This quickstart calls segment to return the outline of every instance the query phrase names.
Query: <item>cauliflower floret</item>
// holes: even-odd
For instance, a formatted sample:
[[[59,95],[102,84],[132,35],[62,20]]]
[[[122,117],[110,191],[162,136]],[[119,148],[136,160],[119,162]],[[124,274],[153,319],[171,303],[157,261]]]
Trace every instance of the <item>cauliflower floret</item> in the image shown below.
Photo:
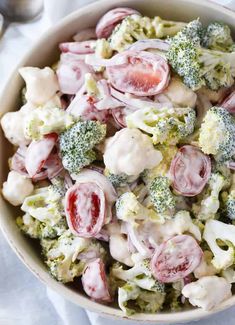
[[[235,283],[235,272],[234,267],[230,267],[225,270],[222,270],[221,275],[223,277],[230,283]]]
[[[147,224],[143,230],[143,232],[146,228],[146,233],[149,233],[149,238],[158,245],[159,245],[163,242],[176,235],[180,235],[185,233],[189,233],[195,237],[198,241],[201,241],[201,233],[199,227],[193,223],[193,222],[188,211],[178,211],[175,216],[171,219],[166,220],[165,223],[161,224]]]
[[[74,121],[72,116],[64,111],[64,110],[57,107],[39,107],[31,112],[26,118],[25,123],[25,134],[29,139],[37,140],[43,137],[43,135],[53,132],[59,133],[63,131],[72,125]]]
[[[27,100],[37,106],[39,105],[43,105],[53,97],[59,89],[59,86],[55,72],[51,68],[47,67],[41,69],[34,67],[24,67],[19,69],[20,74],[26,83],[26,91],[25,96]]]
[[[4,115],[1,120],[1,126],[4,132],[5,137],[9,140],[8,141],[17,146],[29,144],[30,140],[26,135],[25,132],[25,122],[26,118],[31,112],[34,108],[33,104],[28,103],[23,106],[22,106],[20,110],[15,112],[9,112]]]
[[[202,259],[199,265],[194,271],[194,276],[198,279],[206,276],[210,276],[214,275],[219,272],[218,271],[213,265],[211,262],[213,255],[210,251],[204,251]]]
[[[232,295],[231,288],[231,284],[228,283],[224,278],[216,276],[207,276],[200,279],[195,282],[190,283],[183,287],[182,294],[187,298],[188,298],[190,303],[194,306],[200,307],[205,310],[209,310],[219,305],[223,301],[231,297]]]
[[[203,235],[203,237],[209,246],[214,256],[212,263],[218,270],[225,269],[234,264],[234,257],[235,235],[235,225],[226,224],[222,222],[215,220],[208,220],[206,223]],[[227,250],[222,249],[218,244],[217,240],[222,240],[228,246]]]
[[[133,113],[129,114],[126,118],[126,123],[129,128],[137,128],[151,135],[152,135],[152,140],[154,144],[159,144],[174,145],[187,136],[193,133],[196,119],[196,114],[194,109],[188,107],[186,108],[175,108],[163,107],[159,109],[148,107],[137,110]]]
[[[28,213],[33,217],[38,220],[42,222],[47,223],[53,226],[59,222],[61,218],[61,213],[63,209],[60,199],[60,195],[54,191],[53,191],[51,186],[35,190],[31,196],[27,196],[24,200],[21,208],[24,212]]]
[[[162,154],[163,158],[159,164],[152,169],[145,170],[141,175],[142,178],[145,184],[149,187],[152,182],[156,177],[161,176],[167,177],[171,163],[172,160],[178,151],[178,150],[177,146],[158,145],[158,149]]]
[[[122,194],[119,198],[116,203],[116,215],[118,219],[132,223],[133,223],[134,226],[136,224],[136,220],[147,220],[155,222],[163,222],[163,220],[153,209],[149,209],[144,206],[140,203],[138,201],[136,196],[131,192],[127,192],[127,193]]]
[[[82,252],[90,246],[91,240],[75,236],[68,230],[57,239],[42,239],[41,243],[43,250],[43,254],[45,258],[45,262],[48,266],[52,275],[59,281],[65,283],[73,281],[74,278],[81,275],[85,267],[85,263],[82,261],[78,261],[77,258],[78,254]]]
[[[15,171],[10,171],[8,175],[7,181],[3,183],[2,193],[6,200],[10,202],[11,204],[15,206],[19,205],[23,203],[25,198],[30,195],[33,191],[34,187],[31,180],[25,176]]]
[[[175,77],[173,77],[170,82],[167,88],[164,90],[162,94],[163,94],[169,98],[169,100],[179,107],[189,107],[194,108],[196,104],[197,97],[196,93],[186,86],[179,78]]]
[[[194,203],[193,207],[193,211],[196,215],[197,218],[201,220],[206,220],[212,218],[214,218],[220,206],[220,202],[219,197],[220,191],[227,185],[227,181],[225,177],[219,173],[213,173],[210,178],[209,183],[209,185],[208,194],[206,194],[206,198],[203,199],[199,205]]]
[[[137,257],[135,263],[133,267],[127,270],[123,270],[123,266],[117,263],[113,265],[112,269],[111,270],[111,275],[115,277],[124,281],[133,283],[137,285],[139,287],[146,290],[157,292],[164,294],[165,290],[165,288],[164,284],[157,281],[152,275],[150,268],[150,260],[148,259],[142,259],[138,260],[139,257]],[[138,255],[140,254],[135,254]]]
[[[133,266],[134,264],[131,258],[131,254],[128,249],[128,242],[126,236],[124,236],[121,232],[120,225],[117,223],[111,223],[108,225],[109,235],[110,235],[109,240],[109,245],[110,255],[116,260],[128,266]]]
[[[215,159],[220,162],[228,161],[234,155],[235,151],[235,123],[234,119],[227,110],[221,107],[213,107],[207,111],[200,129],[199,144],[203,152],[207,154],[211,154],[215,155]],[[210,141],[207,140],[210,139]]]
[[[110,172],[114,174],[120,174],[124,173],[130,176],[133,175],[138,175],[145,169],[150,169],[154,167],[159,164],[162,159],[162,155],[160,151],[156,150],[153,146],[151,140],[147,135],[143,134],[137,129],[131,129],[125,128],[115,133],[114,136],[106,140],[105,144],[104,155],[104,161],[105,165]]]

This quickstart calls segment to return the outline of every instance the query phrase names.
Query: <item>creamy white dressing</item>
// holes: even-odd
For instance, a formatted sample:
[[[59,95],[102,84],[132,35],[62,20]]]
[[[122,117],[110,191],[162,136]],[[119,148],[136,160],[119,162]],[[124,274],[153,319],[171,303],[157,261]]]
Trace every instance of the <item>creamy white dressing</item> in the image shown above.
[[[41,69],[34,67],[24,67],[19,69],[20,74],[26,83],[26,92],[25,96],[27,100],[35,105],[44,105],[48,101],[54,97],[56,93],[59,89],[57,78],[55,72],[51,68],[47,67]]]
[[[8,175],[7,181],[3,183],[3,186],[2,193],[6,200],[10,202],[12,205],[17,206],[23,203],[25,198],[30,195],[33,191],[34,187],[31,180],[25,176],[15,171],[10,171]]]
[[[105,165],[110,172],[115,174],[119,174],[124,173],[130,176],[139,174],[145,169],[150,169],[158,165],[162,159],[162,155],[161,152],[155,149],[150,138],[137,129],[131,129],[125,128],[120,131],[116,132],[114,136],[106,140],[105,144],[104,155],[103,157]]]
[[[224,278],[216,276],[206,276],[194,282],[190,283],[183,287],[182,294],[187,298],[188,298],[190,303],[194,306],[200,307],[205,310],[209,310],[215,307],[220,304],[223,300],[227,299],[232,296],[231,288],[231,284],[227,282]]]

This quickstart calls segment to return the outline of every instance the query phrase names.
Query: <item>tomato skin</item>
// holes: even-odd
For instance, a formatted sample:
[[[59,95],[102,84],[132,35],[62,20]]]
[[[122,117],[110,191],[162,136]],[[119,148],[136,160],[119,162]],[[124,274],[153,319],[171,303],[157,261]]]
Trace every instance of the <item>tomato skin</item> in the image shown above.
[[[198,194],[202,191],[209,179],[211,174],[211,162],[210,157],[206,155],[198,148],[190,145],[186,145],[181,147],[173,159],[171,163],[170,170],[170,175],[173,182],[172,186],[176,192],[180,194],[185,196],[190,197],[194,196]]]
[[[28,147],[25,154],[25,167],[30,177],[33,178],[39,173],[44,166],[51,152],[55,145],[58,138],[58,136],[55,132],[50,134],[46,135],[40,140],[36,141],[32,141]]]
[[[155,252],[151,260],[151,270],[155,278],[161,282],[168,283],[175,282],[186,277],[193,272],[196,267],[200,264],[202,257],[203,253],[200,247],[197,242],[192,236],[186,235],[178,235],[169,239],[160,245]]]
[[[120,23],[124,18],[130,15],[135,14],[139,15],[141,14],[137,11],[131,8],[116,8],[111,10],[104,14],[98,22],[96,28],[96,34],[98,38],[108,38],[111,34],[116,25]]]
[[[224,108],[230,113],[234,115],[235,113],[235,91],[234,91],[232,92],[231,92],[229,96],[226,97],[223,101],[220,106]]]
[[[109,302],[111,301],[111,297],[109,292],[108,285],[107,277],[105,271],[105,266],[103,261],[99,258],[89,263],[88,264],[82,276],[82,282],[83,288],[87,295],[93,299],[96,300],[100,301]]]
[[[93,182],[88,182],[84,183],[80,182],[82,183],[77,183],[68,189],[66,193],[65,200],[65,212],[68,224],[70,229],[75,235],[87,238],[94,237],[99,233],[105,221],[106,212],[106,201],[105,196],[103,191],[97,184]]]
[[[163,89],[167,87],[170,77],[170,72],[168,64],[166,60],[159,55],[144,51],[133,51],[129,50],[115,55],[112,59],[113,61],[118,60],[123,57],[126,58],[127,63],[122,64],[113,66],[106,67],[108,78],[113,87],[122,92],[129,93],[138,96],[150,96],[155,95],[163,91]]]

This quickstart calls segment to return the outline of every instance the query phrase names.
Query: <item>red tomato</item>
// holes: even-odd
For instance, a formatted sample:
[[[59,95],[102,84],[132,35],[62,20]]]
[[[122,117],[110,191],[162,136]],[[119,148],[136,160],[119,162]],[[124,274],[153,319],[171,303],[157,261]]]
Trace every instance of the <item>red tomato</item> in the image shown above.
[[[88,264],[82,276],[82,282],[83,288],[87,295],[93,299],[95,300],[99,300],[108,302],[111,301],[111,297],[108,288],[108,284],[107,277],[105,271],[105,266],[103,262],[100,258],[98,258]]]
[[[26,151],[25,160],[25,167],[28,173],[31,178],[35,176],[43,167],[52,150],[54,147],[58,137],[59,136],[55,133],[50,133],[52,134],[45,135],[43,139],[36,141],[32,141],[28,147]]]
[[[177,281],[184,278],[188,275],[193,272],[196,267],[200,264],[203,253],[200,247],[194,238],[188,235],[178,235],[166,241],[158,247],[151,261],[151,270],[155,278],[161,282],[166,283],[176,282]]]
[[[119,60],[121,56],[126,56],[128,62],[123,64],[112,66],[106,67],[108,78],[113,87],[123,92],[129,93],[138,96],[148,96],[155,95],[163,91],[164,88],[168,85],[170,73],[169,71],[169,67],[166,60],[159,55],[144,51],[125,51],[118,54],[111,59],[115,61],[115,59]]]
[[[198,194],[202,191],[206,184],[210,176],[211,172],[211,162],[210,157],[206,155],[198,148],[190,145],[186,145],[181,147],[175,156],[171,163],[170,171],[171,177],[173,181],[172,185],[175,191],[183,195],[189,197],[194,196]]]
[[[221,104],[220,106],[227,109],[229,113],[234,114],[235,114],[235,91],[234,91],[232,92],[231,92],[229,96],[227,96]]]
[[[139,15],[141,14],[137,11],[133,9],[129,8],[116,8],[114,9],[109,11],[104,15],[101,18],[98,22],[96,28],[96,34],[98,38],[108,38],[111,34],[116,25],[120,23],[127,16],[135,14]]]
[[[85,183],[78,183],[73,186],[66,192],[65,201],[65,211],[68,224],[71,231],[75,234],[82,237],[93,237],[97,235],[100,231],[103,225],[104,225],[106,205],[105,196],[103,191],[96,183],[92,182]]]

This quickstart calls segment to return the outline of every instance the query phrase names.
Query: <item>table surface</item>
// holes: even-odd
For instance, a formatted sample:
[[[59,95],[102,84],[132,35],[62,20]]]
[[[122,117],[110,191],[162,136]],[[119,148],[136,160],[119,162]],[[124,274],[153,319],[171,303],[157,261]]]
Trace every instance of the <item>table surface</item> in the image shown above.
[[[28,271],[11,249],[2,234],[0,234],[0,325],[91,325],[109,325],[110,321],[103,318],[95,314],[84,310],[65,300],[59,295],[46,287]],[[69,6],[67,0],[45,0],[46,13],[37,21],[26,24],[12,24],[5,33],[3,38],[0,41],[0,69],[1,73],[0,84],[0,93],[16,64],[28,49],[30,44],[36,41],[35,36],[40,34],[50,26],[51,21],[55,21],[55,15],[50,15],[56,3],[57,9],[56,18],[57,20],[65,14],[93,0],[73,0]],[[192,325],[234,325],[235,323],[235,307],[204,320],[190,323]],[[127,324],[132,325],[141,323],[123,321],[122,324]],[[120,321],[112,321],[112,325],[119,325]],[[223,0],[227,3],[231,1]]]

